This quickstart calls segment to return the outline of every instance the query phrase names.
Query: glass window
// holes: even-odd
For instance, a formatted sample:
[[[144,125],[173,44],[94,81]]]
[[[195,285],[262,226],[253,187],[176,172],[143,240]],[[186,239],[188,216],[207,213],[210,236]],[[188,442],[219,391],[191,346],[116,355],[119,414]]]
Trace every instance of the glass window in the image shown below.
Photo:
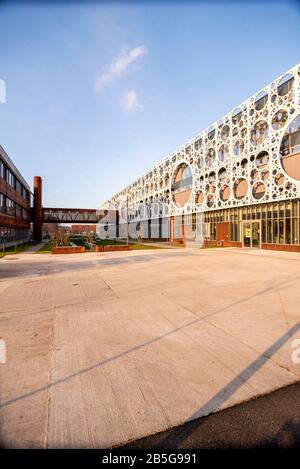
[[[233,151],[234,149],[234,153],[237,157],[238,156],[243,152],[244,148],[244,144],[243,140],[239,139],[235,142],[234,146]]]
[[[288,127],[282,139],[280,148],[281,158],[281,163],[284,170],[288,175],[297,180],[300,180],[300,113],[291,123]]]
[[[279,242],[279,225],[278,220],[273,220],[273,242],[274,244],[278,244]]]
[[[267,243],[272,243],[273,240],[272,235],[272,220],[267,220]]]
[[[268,125],[266,121],[261,120],[256,123],[251,131],[251,138],[250,136],[251,141],[254,145],[258,145],[262,144],[268,135]]]
[[[229,148],[227,144],[224,144],[219,148],[218,153],[218,158],[220,162],[222,162],[226,160],[229,155]]]
[[[263,109],[266,104],[268,100],[268,96],[267,92],[263,91],[257,95],[255,101],[254,105],[255,109],[259,111],[259,110]]]
[[[281,219],[279,221],[279,242],[280,244],[284,244],[284,221],[285,220]]]
[[[5,198],[3,194],[0,194],[0,212],[3,213],[5,212]]]
[[[292,223],[292,243],[295,244],[299,244],[300,240],[299,233],[299,219],[297,218],[293,218],[291,219]]]
[[[264,220],[263,219],[261,223],[262,229],[262,243],[265,243],[266,241],[266,221]]]
[[[277,89],[277,92],[279,96],[283,96],[287,94],[293,87],[294,79],[293,75],[289,73],[290,74],[287,74],[279,81]]]
[[[208,139],[211,140],[214,138],[215,134],[215,129],[214,127],[210,127],[208,130]]]
[[[0,177],[3,178],[4,178],[4,172],[5,168],[4,164],[2,160],[0,160]]]
[[[272,121],[272,127],[274,130],[278,130],[282,128],[285,124],[286,123],[288,118],[288,114],[287,111],[283,110],[280,110],[273,116]]]
[[[291,242],[291,220],[290,218],[286,218],[285,221],[285,242],[286,244],[290,244]]]
[[[234,110],[232,114],[232,121],[234,125],[238,124],[242,118],[242,110],[239,108],[238,108]]]

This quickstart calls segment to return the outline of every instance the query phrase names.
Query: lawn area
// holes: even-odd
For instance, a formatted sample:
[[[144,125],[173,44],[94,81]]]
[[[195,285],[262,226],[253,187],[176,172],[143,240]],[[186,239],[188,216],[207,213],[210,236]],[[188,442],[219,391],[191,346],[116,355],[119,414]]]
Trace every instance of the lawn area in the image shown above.
[[[160,249],[160,247],[158,246],[149,245],[141,243],[135,243],[129,242],[131,250],[139,250],[156,249]],[[126,245],[126,241],[124,240],[120,241],[107,239],[105,240],[98,240],[97,239],[96,244],[101,246],[112,245]]]
[[[127,243],[124,241],[119,241],[110,239],[106,239],[104,240],[97,240],[96,239],[95,244],[100,246],[113,245],[124,245]]]
[[[76,244],[77,246],[81,246],[85,248],[86,251],[89,251],[91,248],[86,239],[82,237],[70,237],[69,241],[72,243]]]
[[[160,248],[162,247],[158,246],[143,244],[130,244],[131,249],[134,250],[139,250],[156,249],[162,249]]]
[[[130,243],[130,248],[133,250],[141,250],[158,249],[162,248],[159,246],[150,245],[144,244],[138,244]],[[95,244],[100,246],[113,245],[126,245],[126,241],[104,240],[97,240]],[[52,251],[52,244],[49,242],[41,247],[36,253],[38,254],[51,253]],[[86,247],[86,242],[83,241],[85,240],[79,239],[72,239],[71,241],[75,243],[77,245],[84,246],[85,248],[85,252],[90,252],[90,249],[88,245]]]

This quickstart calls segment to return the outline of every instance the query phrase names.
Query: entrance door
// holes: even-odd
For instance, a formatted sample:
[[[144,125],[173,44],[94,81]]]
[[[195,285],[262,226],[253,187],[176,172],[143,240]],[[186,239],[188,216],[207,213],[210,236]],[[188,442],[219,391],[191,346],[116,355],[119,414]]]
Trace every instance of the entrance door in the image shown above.
[[[248,222],[243,222],[243,228],[242,232],[243,236],[243,247],[256,248],[260,248],[261,246],[261,228],[260,226],[261,222],[259,221],[246,221]]]
[[[217,222],[216,225],[216,240],[218,244],[221,243],[222,243],[223,246],[225,241],[225,244],[229,239],[229,222]]]

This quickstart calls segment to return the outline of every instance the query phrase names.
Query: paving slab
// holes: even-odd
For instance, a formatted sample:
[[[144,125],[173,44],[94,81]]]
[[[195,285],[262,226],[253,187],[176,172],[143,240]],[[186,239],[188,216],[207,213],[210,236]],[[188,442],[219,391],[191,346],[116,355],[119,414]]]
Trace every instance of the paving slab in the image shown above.
[[[0,260],[0,337],[6,341],[7,355],[6,364],[0,364],[0,444],[6,447],[105,448],[123,444],[162,431],[252,399],[288,385],[300,381],[300,365],[292,361],[292,340],[300,337],[300,255],[295,253],[231,249],[180,250],[153,250],[129,252],[89,253],[78,255],[23,254],[12,260]]]

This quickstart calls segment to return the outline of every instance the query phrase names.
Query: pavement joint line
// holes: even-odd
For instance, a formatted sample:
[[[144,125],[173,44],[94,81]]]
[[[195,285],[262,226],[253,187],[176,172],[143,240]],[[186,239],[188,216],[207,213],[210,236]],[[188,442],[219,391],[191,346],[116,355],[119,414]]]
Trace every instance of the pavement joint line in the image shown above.
[[[60,385],[72,379],[76,378],[84,373],[91,371],[97,368],[106,364],[135,352],[169,336],[170,335],[175,333],[186,327],[188,327],[198,321],[200,319],[196,319],[175,329],[156,337],[137,345],[126,351],[121,352],[113,356],[96,363],[87,367],[83,369],[68,375],[47,385],[42,386],[35,390],[29,391],[28,393],[24,394],[12,399],[4,401],[0,401],[0,408],[5,407],[21,400],[25,398],[30,397],[51,387]]]
[[[101,276],[100,277],[100,278],[110,291],[114,294],[116,298],[121,299],[121,298],[115,291],[111,285]]]
[[[54,338],[55,316],[55,308],[53,308],[53,313],[52,320],[50,337],[49,342],[50,345],[49,350],[49,361],[50,363],[48,377],[48,384],[51,384],[54,368],[53,364],[54,362]],[[48,388],[47,393],[46,419],[45,424],[45,445],[47,449],[48,447],[49,426],[50,424],[50,415],[51,393],[51,388]]]
[[[220,254],[221,250],[188,256],[167,256],[157,251],[156,260],[148,254],[149,263],[131,261],[126,264],[107,267],[90,265],[96,257],[93,253],[87,258],[58,259],[28,263],[29,256],[8,264],[7,279],[0,281],[0,303],[15,307],[0,314],[4,331],[16,358],[4,369],[7,382],[1,410],[8,442],[50,447],[82,441],[85,445],[114,444],[121,445],[133,434],[132,441],[164,429],[167,421],[170,429],[204,415],[265,395],[294,382],[299,383],[299,367],[293,365],[290,344],[292,335],[300,325],[298,306],[300,299],[298,264],[280,261],[286,253],[261,255],[240,252],[240,259]],[[40,339],[31,342],[36,327]],[[175,335],[162,341],[162,332]],[[58,265],[62,273],[55,274],[50,271]],[[115,399],[111,394],[109,385],[115,386]],[[145,399],[148,405],[147,415],[143,415]],[[26,419],[18,420],[19,411]],[[51,367],[47,357],[51,350]],[[74,282],[81,286],[73,289]],[[34,411],[28,421],[30,409]],[[219,341],[222,349],[216,350]],[[44,295],[49,285],[49,295]],[[127,329],[131,334],[125,338]],[[17,404],[12,406],[15,397]]]
[[[220,407],[219,400],[223,403],[227,401],[229,397],[235,394],[235,392],[239,389],[240,385],[238,381],[241,377],[241,376],[245,374],[245,380],[248,381],[250,377],[260,369],[273,354],[286,342],[287,338],[291,332],[291,330],[289,330],[279,338],[261,354],[258,358],[253,361],[240,373],[236,376],[220,390],[206,403],[189,417],[188,420],[194,420],[200,414],[204,412],[204,415],[208,415],[212,413],[217,410],[217,406]],[[300,329],[300,321],[291,329],[295,332]],[[228,395],[224,392],[230,387],[232,388]],[[205,409],[208,407],[210,411],[209,414],[205,414]],[[226,398],[224,397],[224,393],[226,394]],[[211,410],[210,405],[213,405]]]
[[[243,341],[238,337],[230,333],[225,329],[208,320],[208,319],[216,314],[218,314],[218,311],[205,315],[201,317],[195,312],[189,308],[179,303],[176,304],[178,304],[184,309],[193,314],[199,318],[199,322],[203,321],[219,330],[223,332],[227,335],[234,338],[236,340],[257,354],[261,356],[262,352]],[[277,365],[281,368],[297,377],[298,379],[300,376],[300,370],[298,375],[295,371],[294,371],[280,363],[271,356],[266,356],[266,358],[270,359],[273,363]],[[290,332],[293,328],[295,326],[288,328],[288,332]],[[171,302],[173,301],[169,298]],[[292,335],[290,335],[291,339]],[[300,321],[299,324],[300,326]]]
[[[284,393],[288,393],[293,394],[296,386],[299,387],[299,382],[295,383],[291,383],[280,388],[253,397],[249,399],[231,406],[217,411],[207,416],[200,417],[191,421],[187,421],[181,424],[173,426],[168,429],[157,432],[135,439],[131,439],[125,442],[114,445],[109,449],[134,449],[138,448],[157,449],[165,449],[169,448],[176,449],[180,449],[207,448],[219,448],[223,449],[240,447],[237,443],[237,438],[233,438],[235,445],[231,439],[230,446],[223,441],[220,437],[215,445],[215,437],[211,438],[215,427],[208,423],[213,419],[218,428],[223,424],[222,432],[224,428],[228,428],[228,420],[224,423],[224,417],[230,415],[229,420],[231,426],[236,425],[252,416],[254,409],[256,425],[261,422],[262,410],[267,410],[260,407],[263,402],[268,402],[269,398],[277,400],[278,405],[278,397]],[[187,429],[188,435],[191,439],[186,440],[186,434],[184,434],[184,441],[188,444],[182,447],[178,447],[178,433],[185,433],[188,426],[193,426],[193,434]],[[258,440],[259,446],[256,441],[249,445],[243,445],[242,448],[265,447],[266,438],[261,441]],[[163,440],[165,443],[169,441],[172,446],[161,446],[160,438],[165,436],[167,433],[168,437]],[[269,420],[263,416],[263,425]],[[274,436],[271,432],[271,444],[274,440]],[[237,414],[233,422],[232,413]],[[271,419],[269,423],[273,423],[273,411]],[[297,431],[299,428],[299,421],[297,418]],[[258,422],[258,407],[259,411],[260,422]],[[196,434],[200,427],[200,435]],[[299,440],[295,443],[299,448]],[[282,431],[282,426],[280,426],[278,431]],[[284,416],[283,421],[287,423]],[[203,430],[203,425],[207,427]],[[201,435],[201,430],[205,433]],[[150,445],[146,445],[149,440]],[[250,423],[253,424],[252,418]],[[201,443],[199,444],[199,438]]]

